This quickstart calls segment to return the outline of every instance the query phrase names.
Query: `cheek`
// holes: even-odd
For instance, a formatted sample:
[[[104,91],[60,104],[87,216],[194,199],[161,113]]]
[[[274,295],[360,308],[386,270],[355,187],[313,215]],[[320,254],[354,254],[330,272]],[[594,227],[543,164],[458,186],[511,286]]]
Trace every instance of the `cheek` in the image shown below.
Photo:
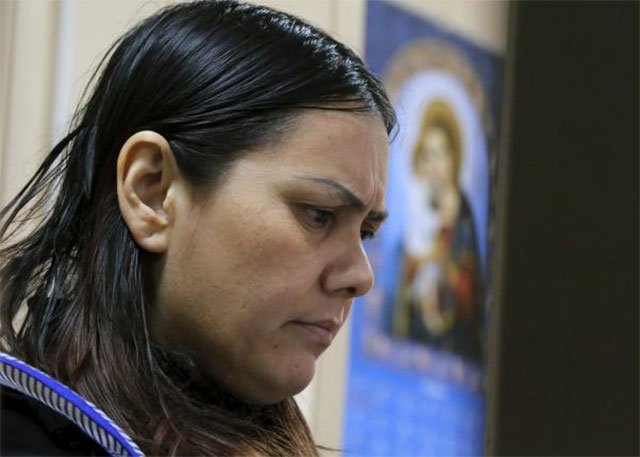
[[[170,312],[165,321],[165,328],[170,328],[175,340],[195,349],[229,351],[235,354],[253,352],[268,345],[286,344],[286,340],[280,341],[280,329],[286,322],[300,317],[300,312],[307,312],[318,297],[323,266],[322,255],[310,240],[308,235],[286,207],[267,211],[263,208],[251,208],[239,213],[227,212],[224,220],[215,217],[195,219],[192,227],[175,247],[165,271],[165,278],[168,283],[167,304]],[[257,222],[254,214],[262,214]]]
[[[210,291],[212,300],[224,307],[232,306],[238,311],[245,310],[251,313],[262,312],[265,319],[275,314],[295,312],[295,305],[318,285],[318,279],[322,270],[321,257],[308,241],[295,220],[282,208],[269,211],[260,208],[236,217],[230,217],[226,223],[213,225],[209,235],[200,237],[195,244],[206,245],[207,249],[193,248],[193,255],[198,256],[202,265],[195,270],[206,273],[200,279]],[[259,222],[246,217],[247,214],[263,214]],[[248,323],[256,323],[251,318]]]
[[[266,307],[265,311],[271,314],[282,312],[289,315],[295,312],[302,302],[308,301],[307,296],[313,294],[319,283],[319,279],[322,268],[320,257],[303,237],[294,231],[288,224],[274,225],[255,234],[255,238],[247,246],[247,255],[237,270],[247,272],[246,291]]]

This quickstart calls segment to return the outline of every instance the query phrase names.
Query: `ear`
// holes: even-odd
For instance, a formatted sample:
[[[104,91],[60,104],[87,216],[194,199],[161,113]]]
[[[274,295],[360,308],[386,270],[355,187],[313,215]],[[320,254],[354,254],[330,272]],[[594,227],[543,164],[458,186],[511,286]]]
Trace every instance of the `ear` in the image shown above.
[[[130,137],[123,146],[119,154],[117,164],[117,191],[120,210],[123,218],[137,244],[147,251],[161,254],[167,250],[173,219],[175,215],[175,199],[174,192],[180,177],[174,155],[166,139],[157,133],[150,131],[141,131]]]

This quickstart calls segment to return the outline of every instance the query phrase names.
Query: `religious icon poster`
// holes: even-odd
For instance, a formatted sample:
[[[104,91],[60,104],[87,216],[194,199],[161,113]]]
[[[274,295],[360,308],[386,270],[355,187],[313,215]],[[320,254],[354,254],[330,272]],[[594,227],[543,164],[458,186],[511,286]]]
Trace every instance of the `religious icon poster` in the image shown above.
[[[382,77],[399,116],[399,128],[390,146],[387,199],[390,215],[379,235],[366,246],[377,279],[373,290],[353,307],[348,384],[343,449],[346,455],[482,455],[484,446],[485,372],[491,281],[490,260],[492,252],[493,215],[499,113],[501,106],[503,59],[439,25],[381,1],[369,1],[367,15],[366,59],[372,70]]]

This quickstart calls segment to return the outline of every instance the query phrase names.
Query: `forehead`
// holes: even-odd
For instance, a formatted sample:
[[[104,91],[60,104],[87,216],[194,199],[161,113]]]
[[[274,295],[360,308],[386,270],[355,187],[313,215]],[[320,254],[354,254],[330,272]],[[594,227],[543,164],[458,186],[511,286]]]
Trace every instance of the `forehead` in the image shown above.
[[[387,177],[388,136],[381,117],[376,114],[364,114],[333,110],[305,110],[296,118],[290,132],[284,136],[279,144],[269,147],[269,154],[259,154],[269,165],[277,167],[278,173],[289,174],[293,173],[319,176],[339,181],[355,192],[366,202],[373,200],[382,200]]]

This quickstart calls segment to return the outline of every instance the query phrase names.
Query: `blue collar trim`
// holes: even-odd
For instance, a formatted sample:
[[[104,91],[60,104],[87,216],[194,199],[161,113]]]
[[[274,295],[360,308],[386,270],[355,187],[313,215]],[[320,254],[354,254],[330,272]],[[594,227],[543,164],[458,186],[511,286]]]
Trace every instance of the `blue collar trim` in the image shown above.
[[[132,439],[101,410],[68,387],[36,368],[6,353],[0,352],[0,384],[16,390],[28,396],[41,402],[69,419],[113,456],[132,457],[144,457],[144,455]]]

